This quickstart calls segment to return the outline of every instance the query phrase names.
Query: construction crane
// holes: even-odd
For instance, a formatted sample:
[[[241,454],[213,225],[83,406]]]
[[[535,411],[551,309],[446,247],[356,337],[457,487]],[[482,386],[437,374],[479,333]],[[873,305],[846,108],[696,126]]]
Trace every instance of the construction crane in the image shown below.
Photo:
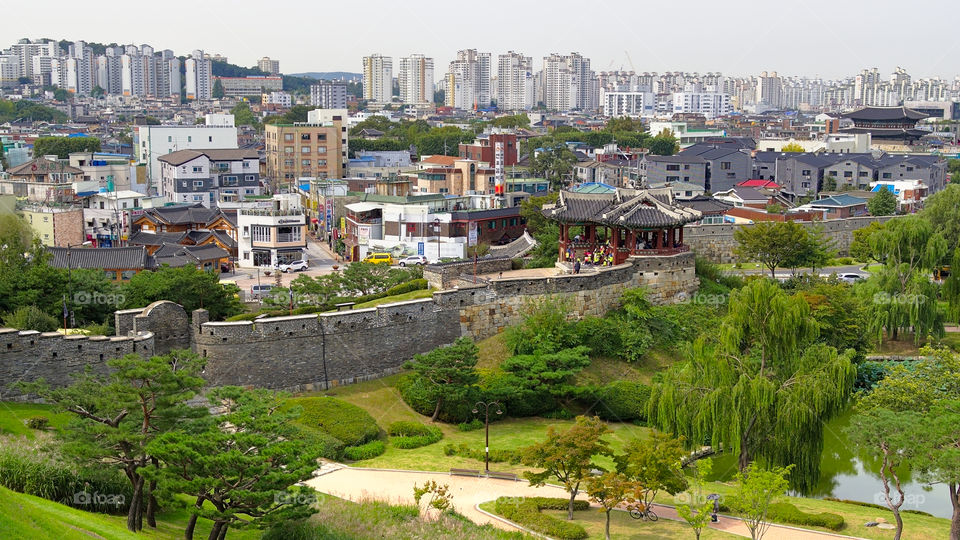
[[[628,51],[625,50],[624,52],[632,71],[637,74],[637,71],[628,52]]]

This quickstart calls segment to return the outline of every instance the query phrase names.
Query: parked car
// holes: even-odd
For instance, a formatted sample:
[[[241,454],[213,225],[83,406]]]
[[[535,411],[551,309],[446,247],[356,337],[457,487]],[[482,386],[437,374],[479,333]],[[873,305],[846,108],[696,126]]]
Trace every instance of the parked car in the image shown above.
[[[301,261],[296,261],[279,265],[279,271],[286,273],[300,271],[304,271],[309,268],[308,264],[306,260],[299,260]]]
[[[837,275],[838,279],[843,282],[852,284],[865,279],[863,275],[856,273],[843,273]]]
[[[412,255],[402,259],[398,262],[399,266],[404,267],[408,266],[417,265],[423,266],[429,263],[425,255]]]
[[[395,262],[392,256],[389,252],[375,252],[368,255],[361,261],[366,263],[381,264],[393,265]]]

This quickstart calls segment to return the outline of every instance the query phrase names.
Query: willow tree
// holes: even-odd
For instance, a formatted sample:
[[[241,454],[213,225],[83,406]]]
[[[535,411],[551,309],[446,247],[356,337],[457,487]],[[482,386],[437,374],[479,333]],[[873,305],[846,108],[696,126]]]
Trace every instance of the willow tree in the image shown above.
[[[710,346],[700,339],[689,348],[687,360],[672,367],[653,388],[648,412],[651,425],[684,437],[689,445],[710,444],[737,453],[740,471],[757,458],[777,466],[797,465],[790,474],[795,487],[804,489],[817,479],[823,443],[823,424],[844,407],[852,390],[855,374],[849,353],[840,354],[832,347],[815,343],[818,335],[817,324],[811,316],[809,305],[801,297],[788,295],[770,280],[757,280],[731,295],[729,311],[721,325],[719,344]]]
[[[870,235],[870,241],[873,251],[880,254],[885,262],[878,275],[871,278],[860,290],[869,303],[871,329],[878,339],[885,335],[894,340],[903,332],[912,331],[918,343],[928,336],[941,336],[943,332],[943,311],[937,306],[938,287],[929,278],[930,271],[947,255],[947,244],[942,234],[927,220],[917,216],[910,216],[889,221],[883,228]]]

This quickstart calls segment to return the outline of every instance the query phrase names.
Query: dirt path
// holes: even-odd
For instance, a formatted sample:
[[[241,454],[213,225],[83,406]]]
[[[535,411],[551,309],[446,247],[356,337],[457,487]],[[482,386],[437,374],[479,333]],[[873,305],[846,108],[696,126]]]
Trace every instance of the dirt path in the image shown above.
[[[479,524],[491,523],[504,529],[513,530],[512,526],[477,510],[476,505],[502,497],[526,497],[531,496],[564,497],[566,493],[560,487],[550,486],[534,488],[525,482],[454,476],[443,473],[424,473],[412,471],[391,471],[344,467],[310,479],[306,484],[324,493],[351,500],[375,499],[395,503],[413,504],[412,486],[430,480],[449,485],[453,496],[453,505],[457,511]],[[773,525],[765,537],[781,540],[824,540],[850,537]],[[721,517],[718,523],[710,524],[710,528],[749,538],[749,531],[739,519]],[[673,508],[657,505],[654,510],[661,518],[681,521]],[[586,500],[586,496],[582,494],[577,498]]]

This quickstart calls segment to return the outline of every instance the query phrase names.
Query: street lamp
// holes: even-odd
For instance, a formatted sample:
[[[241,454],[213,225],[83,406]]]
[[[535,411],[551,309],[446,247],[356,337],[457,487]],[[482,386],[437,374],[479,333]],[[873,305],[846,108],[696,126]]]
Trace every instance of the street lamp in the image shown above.
[[[437,263],[439,263],[441,257],[440,238],[440,234],[441,228],[440,223],[440,219],[436,218],[434,221],[434,231],[436,232],[438,248],[438,254]]]
[[[496,406],[495,414],[500,415],[503,413],[499,403],[495,401],[485,402],[480,401],[476,403],[472,413],[476,415],[481,407],[484,409],[485,415],[485,435],[486,439],[485,450],[485,472],[489,474],[489,414],[491,406]]]

